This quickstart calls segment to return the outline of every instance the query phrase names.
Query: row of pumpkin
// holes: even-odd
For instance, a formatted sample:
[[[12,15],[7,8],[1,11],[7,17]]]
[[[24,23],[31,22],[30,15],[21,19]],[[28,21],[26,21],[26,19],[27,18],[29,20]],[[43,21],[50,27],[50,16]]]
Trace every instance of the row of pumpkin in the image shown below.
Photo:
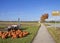
[[[19,30],[12,30],[4,32],[0,31],[0,37],[3,39],[11,37],[12,39],[17,38],[21,38],[27,36],[29,33],[26,31],[22,31],[18,29]]]

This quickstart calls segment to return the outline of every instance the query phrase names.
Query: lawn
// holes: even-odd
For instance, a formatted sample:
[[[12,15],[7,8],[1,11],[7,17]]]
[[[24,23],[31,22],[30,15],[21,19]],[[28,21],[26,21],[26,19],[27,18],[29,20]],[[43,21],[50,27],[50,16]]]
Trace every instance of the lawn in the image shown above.
[[[38,23],[21,23],[21,30],[24,31],[28,31],[29,33],[29,35],[25,36],[27,37],[13,39],[12,38],[2,39],[0,37],[0,43],[32,43],[33,40],[36,35],[37,31],[38,31],[39,27]],[[7,22],[7,24],[8,24],[8,23]],[[4,25],[5,25],[5,24],[4,23]]]
[[[53,27],[49,27],[51,28],[48,28],[49,33],[52,35],[56,42],[56,43],[60,43],[60,28],[56,28],[56,29]]]

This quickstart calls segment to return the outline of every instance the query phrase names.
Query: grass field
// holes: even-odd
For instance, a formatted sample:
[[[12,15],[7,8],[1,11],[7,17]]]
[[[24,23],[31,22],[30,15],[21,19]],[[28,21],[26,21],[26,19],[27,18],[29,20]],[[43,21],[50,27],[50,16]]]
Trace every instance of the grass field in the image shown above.
[[[31,22],[28,23],[24,22],[26,23],[21,23],[22,32],[23,31],[28,31],[30,34],[25,37],[21,38],[11,39],[13,38],[1,39],[0,37],[0,43],[31,43],[35,36],[39,28],[39,27],[38,23],[33,22],[35,23],[32,22],[30,23]],[[1,26],[5,26],[10,25],[16,23],[14,24],[18,24],[15,22],[14,23],[12,22],[8,23],[10,22],[1,22],[0,24]]]
[[[60,28],[55,29],[54,27],[49,27],[51,28],[48,28],[49,33],[52,35],[56,42],[56,43],[60,43]]]

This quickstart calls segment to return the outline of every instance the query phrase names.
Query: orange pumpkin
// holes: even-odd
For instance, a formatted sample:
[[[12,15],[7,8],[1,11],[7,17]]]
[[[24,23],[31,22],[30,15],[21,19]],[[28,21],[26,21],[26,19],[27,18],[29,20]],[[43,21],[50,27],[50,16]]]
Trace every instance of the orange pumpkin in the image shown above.
[[[27,31],[24,31],[23,34],[23,36],[25,36],[29,34]]]
[[[20,39],[21,38],[23,37],[23,33],[21,32],[19,35]]]
[[[11,35],[10,31],[8,34],[8,37],[12,36]]]
[[[3,40],[4,38],[5,40],[6,36],[4,34],[1,36]]]
[[[14,39],[15,38],[20,37],[21,38],[29,34],[27,31],[22,31],[18,29],[19,30],[14,31],[16,30],[11,30],[7,32],[4,32],[0,31],[0,37],[3,39],[10,36],[11,37]]]
[[[22,31],[18,29],[17,32],[19,33],[23,32]]]
[[[0,38],[2,35],[2,31],[0,31]]]
[[[16,35],[15,33],[12,37],[13,39],[18,37]]]

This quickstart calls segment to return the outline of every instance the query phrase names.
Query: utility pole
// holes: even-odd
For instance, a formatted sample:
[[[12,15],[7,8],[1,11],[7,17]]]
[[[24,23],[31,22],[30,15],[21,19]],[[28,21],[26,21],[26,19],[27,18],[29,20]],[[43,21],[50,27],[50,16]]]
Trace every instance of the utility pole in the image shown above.
[[[20,18],[18,18],[18,26],[20,29]]]

